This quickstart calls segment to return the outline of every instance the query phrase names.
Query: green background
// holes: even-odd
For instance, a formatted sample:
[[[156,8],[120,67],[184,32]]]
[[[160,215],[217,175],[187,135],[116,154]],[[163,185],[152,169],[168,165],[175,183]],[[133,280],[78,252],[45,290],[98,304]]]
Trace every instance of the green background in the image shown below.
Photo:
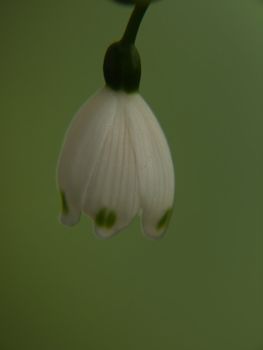
[[[138,40],[143,66],[141,92],[156,113],[165,132],[175,161],[177,183],[175,210],[167,235],[160,241],[151,241],[142,236],[138,218],[119,235],[108,241],[100,241],[93,233],[92,222],[85,217],[71,230],[58,223],[60,204],[55,181],[56,162],[65,131],[78,107],[103,84],[102,61],[107,45],[120,37],[132,8],[104,0],[24,1],[1,1],[0,10],[0,90],[1,221],[0,227],[0,349],[7,350],[66,350],[70,349],[119,350],[171,349],[190,350],[262,350],[263,346],[263,156],[263,100],[262,95],[263,73],[263,3],[258,0],[167,0],[154,3],[145,17]]]

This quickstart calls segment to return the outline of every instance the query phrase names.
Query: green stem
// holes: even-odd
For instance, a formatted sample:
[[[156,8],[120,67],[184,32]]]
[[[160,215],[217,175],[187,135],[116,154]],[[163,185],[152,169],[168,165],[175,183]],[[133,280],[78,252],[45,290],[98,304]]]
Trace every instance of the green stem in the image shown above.
[[[146,11],[149,5],[149,3],[145,4],[136,4],[129,21],[126,28],[125,32],[121,40],[121,43],[126,44],[134,44],[135,42],[139,27]]]

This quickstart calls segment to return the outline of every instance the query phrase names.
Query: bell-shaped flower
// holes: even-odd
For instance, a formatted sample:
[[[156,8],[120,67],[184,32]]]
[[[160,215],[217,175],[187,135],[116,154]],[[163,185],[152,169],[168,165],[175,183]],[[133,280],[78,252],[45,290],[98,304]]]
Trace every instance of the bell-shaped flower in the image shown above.
[[[140,23],[151,1],[137,1],[124,34],[121,40],[110,45],[105,55],[103,69],[106,86],[99,91],[84,104],[76,115],[68,130],[60,156],[58,167],[58,185],[62,198],[63,207],[61,221],[68,226],[78,223],[82,211],[94,219],[97,235],[103,238],[110,237],[128,225],[137,214],[141,214],[142,228],[146,235],[152,238],[161,237],[167,227],[172,209],[174,192],[174,176],[172,160],[167,142],[157,120],[149,107],[138,92],[141,74],[140,54],[134,45]]]
[[[61,222],[67,225],[73,225],[78,223],[82,211],[95,220],[96,233],[103,238],[108,238],[128,225],[136,214],[141,214],[142,228],[146,235],[152,238],[161,237],[167,227],[173,205],[174,189],[174,176],[173,165],[166,139],[153,113],[139,93],[128,93],[124,91],[115,91],[106,86],[89,99],[79,110],[68,130],[60,156],[58,167],[58,186],[62,196],[63,208]]]

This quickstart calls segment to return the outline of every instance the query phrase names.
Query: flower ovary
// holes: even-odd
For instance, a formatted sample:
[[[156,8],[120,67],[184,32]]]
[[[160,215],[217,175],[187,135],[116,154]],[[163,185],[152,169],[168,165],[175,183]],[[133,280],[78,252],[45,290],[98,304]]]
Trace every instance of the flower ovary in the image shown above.
[[[138,52],[134,44],[124,44],[120,41],[112,44],[108,49],[105,55],[103,68],[105,81],[108,86],[115,90],[123,90],[127,92],[133,92],[138,90],[141,76],[141,68],[140,57]]]

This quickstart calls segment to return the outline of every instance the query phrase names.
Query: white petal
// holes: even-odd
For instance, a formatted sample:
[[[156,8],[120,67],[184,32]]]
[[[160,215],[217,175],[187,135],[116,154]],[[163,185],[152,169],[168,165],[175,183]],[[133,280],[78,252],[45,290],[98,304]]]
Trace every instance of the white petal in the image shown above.
[[[152,238],[160,238],[165,231],[170,217],[173,204],[174,190],[174,173],[172,160],[169,148],[165,137],[161,129],[157,120],[148,106],[139,94],[132,94],[133,98],[129,102],[128,112],[129,116],[130,133],[132,136],[132,142],[136,158],[139,183],[139,187],[140,203],[143,211],[142,216],[142,221],[143,229],[146,235]]]
[[[57,173],[58,179],[58,186],[62,194],[65,209],[65,203],[68,210],[63,210],[61,221],[66,224],[72,225],[79,220],[83,198],[83,194],[86,188],[87,184],[91,178],[105,143],[106,137],[110,130],[116,113],[116,107],[117,101],[115,93],[111,90],[105,87],[92,97],[80,108],[67,131],[60,156]]]
[[[116,95],[118,99],[117,108],[112,126],[106,137],[103,148],[91,179],[86,189],[84,205],[83,210],[95,220],[96,228],[96,233],[103,238],[108,238],[129,224],[132,219],[137,213],[139,209],[138,192],[138,184],[135,159],[128,131],[126,110],[127,106],[127,101],[131,97],[125,93],[118,92]]]

